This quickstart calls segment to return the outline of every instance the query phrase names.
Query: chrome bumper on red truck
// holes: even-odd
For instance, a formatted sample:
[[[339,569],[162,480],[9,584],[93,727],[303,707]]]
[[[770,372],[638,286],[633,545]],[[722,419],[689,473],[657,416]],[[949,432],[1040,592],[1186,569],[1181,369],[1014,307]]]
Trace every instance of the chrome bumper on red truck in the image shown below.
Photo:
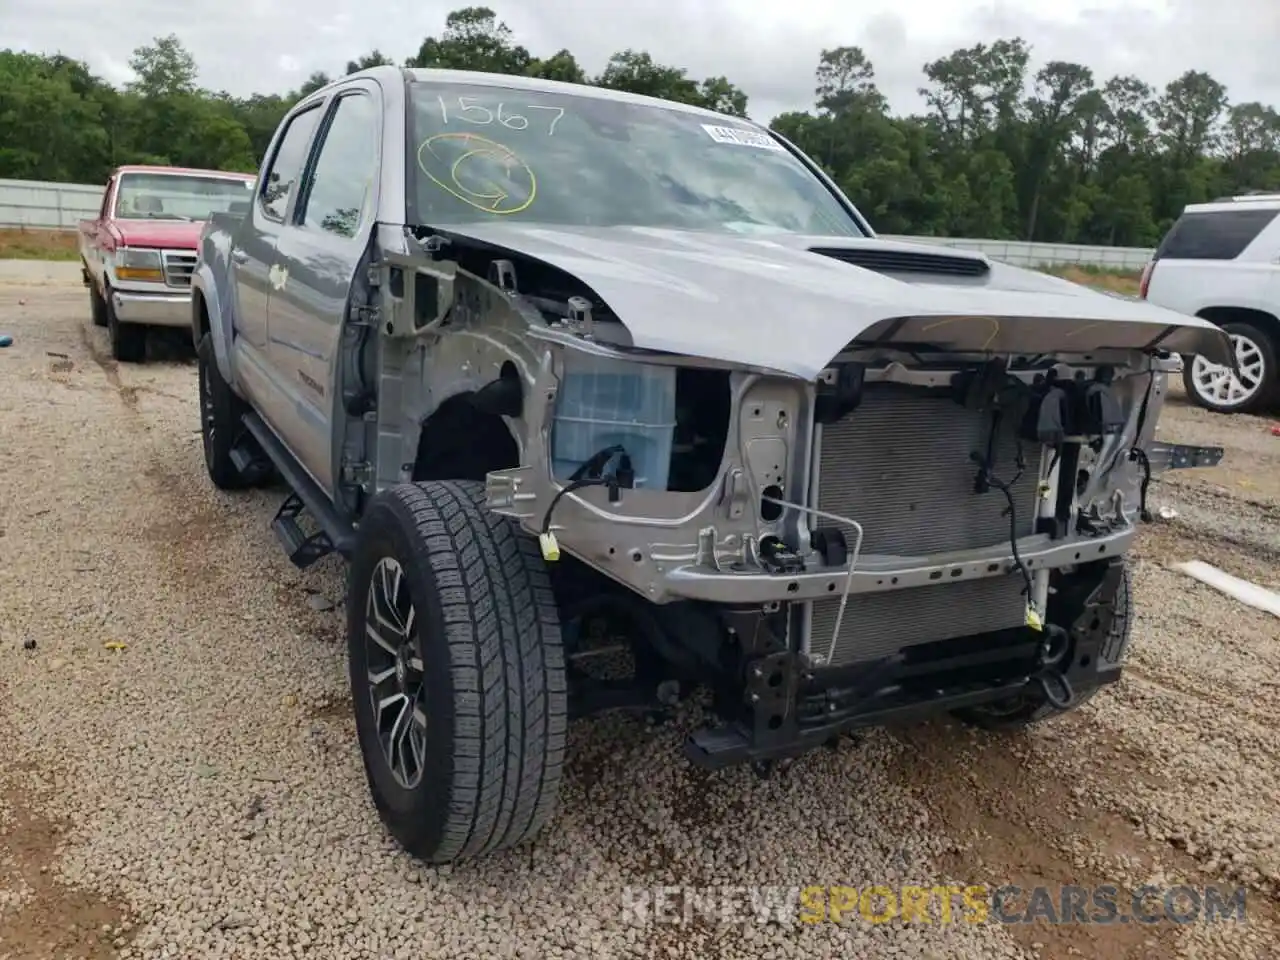
[[[178,293],[156,292],[158,293],[112,290],[112,302],[118,322],[151,326],[188,327],[191,322],[191,294],[187,292]]]
[[[145,284],[157,289],[141,289],[132,284],[123,289],[113,289],[112,298],[117,318],[123,323],[153,326],[186,327],[191,323],[190,305],[191,301],[190,289],[191,279],[197,257],[195,251],[179,249],[165,249],[160,251],[163,284]]]

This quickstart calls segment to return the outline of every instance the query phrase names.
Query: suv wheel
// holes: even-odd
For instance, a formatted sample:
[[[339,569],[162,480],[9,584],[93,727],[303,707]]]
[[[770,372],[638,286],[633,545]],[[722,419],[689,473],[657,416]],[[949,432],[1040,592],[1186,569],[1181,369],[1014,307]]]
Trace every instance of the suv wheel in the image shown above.
[[[962,721],[983,729],[1000,732],[1015,732],[1054,717],[1077,710],[1097,694],[1101,687],[1075,689],[1076,700],[1064,709],[1055,706],[1039,691],[1024,693],[1012,699],[955,711],[955,716]],[[1109,633],[1102,648],[1107,654],[1107,662],[1123,662],[1128,649],[1133,618],[1130,572],[1126,565],[1114,599],[1115,612]],[[1074,591],[1070,608],[1078,613],[1087,598],[1079,591]]]
[[[146,359],[146,330],[144,326],[120,322],[112,302],[110,288],[106,288],[105,295],[106,317],[112,357],[119,362],[130,363],[143,363]]]
[[[1251,324],[1242,322],[1229,322],[1221,325],[1231,338],[1240,372],[1235,374],[1230,367],[1210,363],[1200,356],[1188,358],[1189,362],[1184,361],[1183,381],[1188,395],[1197,405],[1216,412],[1249,412],[1257,409],[1269,401],[1276,388],[1276,353],[1274,345],[1266,333]]]
[[[358,737],[369,787],[381,819],[395,839],[413,855],[434,863],[455,861],[510,847],[534,836],[554,812],[560,783],[567,729],[566,678],[558,612],[547,569],[535,542],[508,520],[485,511],[483,483],[458,481],[398,484],[375,495],[362,516],[351,566],[347,602],[349,672]]]

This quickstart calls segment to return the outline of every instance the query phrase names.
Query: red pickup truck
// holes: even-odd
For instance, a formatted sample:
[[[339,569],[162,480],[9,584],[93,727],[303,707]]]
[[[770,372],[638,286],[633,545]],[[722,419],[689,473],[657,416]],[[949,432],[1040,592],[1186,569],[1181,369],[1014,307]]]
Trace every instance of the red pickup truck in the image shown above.
[[[145,361],[147,326],[190,327],[190,285],[204,223],[212,212],[247,211],[252,200],[255,175],[173,167],[131,165],[119,167],[107,182],[98,217],[79,222],[79,247],[94,325],[108,327],[113,358],[125,362]]]

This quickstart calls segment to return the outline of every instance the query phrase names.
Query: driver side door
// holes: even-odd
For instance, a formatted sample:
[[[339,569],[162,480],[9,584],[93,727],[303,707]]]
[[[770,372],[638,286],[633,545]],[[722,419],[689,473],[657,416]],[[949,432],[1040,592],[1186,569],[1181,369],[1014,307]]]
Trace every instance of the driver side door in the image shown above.
[[[272,290],[268,322],[270,363],[289,399],[289,433],[297,458],[322,488],[331,490],[336,478],[333,438],[335,420],[339,417],[338,350],[354,279],[368,249],[377,207],[383,118],[380,88],[374,82],[352,81],[334,94],[316,140],[313,159],[288,222],[280,232],[277,247],[278,261],[289,271]]]
[[[285,121],[273,145],[269,163],[265,164],[251,210],[241,225],[230,254],[236,304],[234,345],[237,375],[269,424],[278,431],[282,429],[287,401],[278,371],[273,368],[269,351],[268,318],[273,284],[282,268],[278,261],[278,240],[294,206],[315,133],[323,113],[323,98],[303,107]]]

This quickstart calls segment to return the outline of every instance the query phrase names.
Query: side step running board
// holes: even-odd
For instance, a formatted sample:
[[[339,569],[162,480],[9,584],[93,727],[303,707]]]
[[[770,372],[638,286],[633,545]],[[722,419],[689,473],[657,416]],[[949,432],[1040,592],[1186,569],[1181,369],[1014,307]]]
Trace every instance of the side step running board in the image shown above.
[[[243,416],[244,425],[292,491],[281,507],[271,525],[294,565],[305,568],[329,553],[335,551],[348,558],[354,546],[355,534],[353,527],[336,512],[327,496],[256,413],[249,412]],[[318,533],[308,535],[297,521],[304,510],[312,515],[320,529]]]
[[[301,569],[305,569],[334,551],[334,546],[328,534],[323,529],[308,535],[299,522],[299,518],[306,508],[302,500],[294,493],[290,493],[281,505],[271,524],[272,529],[294,565]]]
[[[271,462],[262,454],[256,441],[251,434],[242,433],[230,450],[230,458],[237,471],[253,486],[266,479],[273,469]]]

